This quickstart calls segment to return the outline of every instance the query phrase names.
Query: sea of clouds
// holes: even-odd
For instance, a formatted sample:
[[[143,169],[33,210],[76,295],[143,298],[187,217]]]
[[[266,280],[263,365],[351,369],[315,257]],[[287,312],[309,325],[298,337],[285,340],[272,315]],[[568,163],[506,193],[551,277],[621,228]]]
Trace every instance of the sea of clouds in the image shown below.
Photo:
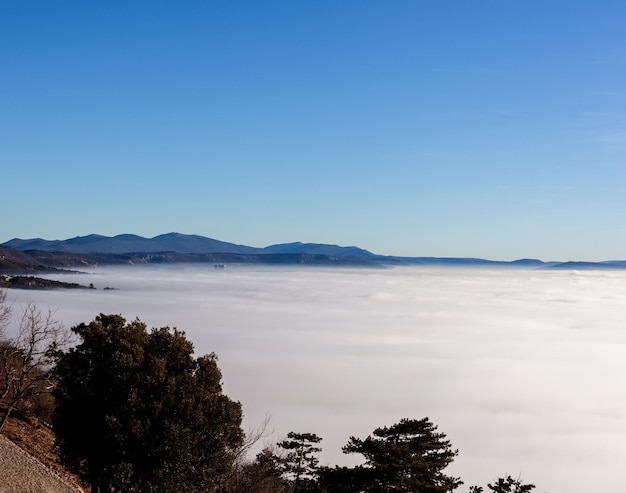
[[[430,418],[460,452],[448,471],[466,481],[460,492],[508,474],[536,483],[538,492],[586,493],[593,491],[621,493],[624,487],[619,472],[626,459],[626,271],[553,271],[549,270],[424,268],[365,269],[231,267],[221,270],[208,266],[106,268],[83,275],[63,275],[62,280],[94,285],[98,290],[10,291],[9,296],[18,306],[31,299],[44,309],[52,307],[67,326],[92,320],[98,313],[120,313],[128,320],[138,317],[150,326],[175,326],[185,331],[199,354],[216,351],[223,374],[225,393],[243,404],[246,428],[257,426],[271,414],[269,443],[282,439],[288,431],[313,432],[323,437],[321,462],[330,465],[359,463],[359,456],[345,456],[340,450],[350,436],[367,437],[376,427],[394,424],[402,418]]]

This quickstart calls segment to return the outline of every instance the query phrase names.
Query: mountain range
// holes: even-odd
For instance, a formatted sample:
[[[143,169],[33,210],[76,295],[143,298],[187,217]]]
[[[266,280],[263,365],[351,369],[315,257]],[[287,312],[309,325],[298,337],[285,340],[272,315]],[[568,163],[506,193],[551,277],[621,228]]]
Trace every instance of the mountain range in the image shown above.
[[[15,238],[0,245],[0,270],[4,272],[23,270],[50,270],[113,264],[196,263],[248,263],[377,266],[400,265],[497,266],[574,269],[626,269],[626,261],[586,262],[545,262],[534,259],[522,259],[510,262],[496,261],[474,258],[406,257],[378,255],[358,247],[298,242],[278,244],[260,248],[230,243],[202,236],[176,233],[168,233],[151,238],[147,238],[132,234],[123,234],[111,237],[94,234],[62,240],[28,239]]]
[[[146,238],[131,234],[123,234],[111,237],[94,234],[72,238],[67,240],[23,239],[15,238],[1,245],[23,251],[32,250],[81,254],[101,253],[116,254],[171,252],[193,254],[225,253],[247,255],[286,253],[291,254],[295,253],[316,254],[343,257],[373,258],[382,257],[356,247],[344,247],[333,245],[303,243],[299,242],[273,245],[263,248],[259,248],[225,242],[197,235],[188,235],[177,233],[169,233],[150,238]]]

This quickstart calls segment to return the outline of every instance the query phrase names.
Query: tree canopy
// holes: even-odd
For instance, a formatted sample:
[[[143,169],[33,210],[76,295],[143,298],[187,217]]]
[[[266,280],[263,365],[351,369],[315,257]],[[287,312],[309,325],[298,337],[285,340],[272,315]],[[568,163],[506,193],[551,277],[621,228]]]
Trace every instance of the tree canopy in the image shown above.
[[[448,493],[461,485],[460,479],[444,474],[443,470],[451,463],[458,454],[458,450],[453,450],[445,434],[437,432],[437,428],[428,418],[418,419],[403,419],[398,423],[388,427],[377,428],[371,435],[364,439],[352,437],[343,449],[344,453],[358,453],[365,457],[365,464],[352,469],[344,468],[338,469],[329,475],[335,481],[340,478],[343,485],[353,483],[357,489],[352,491],[386,492]]]
[[[530,493],[535,487],[535,485],[531,483],[523,483],[520,477],[516,479],[508,475],[504,478],[498,478],[494,483],[490,483],[487,485],[488,489],[494,493]],[[480,486],[472,486],[470,489],[470,493],[483,493],[485,489]]]
[[[236,449],[243,441],[241,405],[223,394],[216,354],[193,358],[193,344],[186,339],[184,332],[166,327],[149,330],[138,318],[128,324],[122,316],[101,314],[90,323],[77,325],[71,329],[80,339],[80,343],[61,356],[55,370],[58,383],[55,393],[57,404],[54,423],[63,459],[98,491],[151,492],[214,491],[231,466]]]
[[[314,446],[323,440],[314,433],[303,433],[289,432],[286,439],[276,445],[286,452],[279,460],[280,468],[286,478],[291,486],[290,491],[294,492],[313,491],[316,479],[317,467],[319,461],[316,455],[321,451],[321,447]]]

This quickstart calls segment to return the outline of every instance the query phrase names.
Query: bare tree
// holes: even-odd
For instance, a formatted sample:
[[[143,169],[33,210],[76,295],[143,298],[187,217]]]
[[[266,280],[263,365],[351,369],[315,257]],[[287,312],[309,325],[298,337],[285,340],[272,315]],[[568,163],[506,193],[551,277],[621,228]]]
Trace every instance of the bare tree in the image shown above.
[[[287,493],[278,468],[272,467],[274,454],[266,447],[253,460],[250,456],[252,450],[265,438],[272,432],[267,430],[271,422],[271,416],[267,413],[262,423],[256,427],[249,428],[243,442],[236,451],[231,472],[225,479],[217,490],[218,493],[247,493],[251,491],[258,493]]]
[[[70,342],[70,334],[55,317],[53,310],[41,311],[33,301],[28,301],[16,321],[16,334],[8,338],[5,333],[0,341],[0,432],[4,426],[13,410],[22,402],[43,393],[49,393],[53,387],[50,372],[59,350],[68,346]],[[0,322],[6,326],[11,319],[12,311],[6,300],[6,291],[0,298]]]
[[[247,431],[243,442],[236,451],[234,461],[234,466],[239,466],[246,463],[249,458],[249,455],[251,451],[262,439],[267,437],[271,432],[267,431],[271,421],[271,415],[266,414],[263,421],[257,427],[250,427]]]
[[[7,289],[0,290],[0,340],[3,340],[5,335],[5,330],[9,323],[11,318],[12,312],[12,307],[7,301],[7,291]]]

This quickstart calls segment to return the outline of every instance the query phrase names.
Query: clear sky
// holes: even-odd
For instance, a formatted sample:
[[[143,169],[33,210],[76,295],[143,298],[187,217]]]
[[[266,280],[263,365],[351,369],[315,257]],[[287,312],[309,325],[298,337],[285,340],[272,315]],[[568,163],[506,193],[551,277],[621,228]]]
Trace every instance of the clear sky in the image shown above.
[[[626,1],[494,0],[355,1],[28,1],[0,1],[0,243],[15,237],[61,239],[93,233],[108,235],[133,233],[149,237],[173,231],[255,246],[295,241],[356,245],[381,254],[421,256],[474,256],[494,259],[593,260],[626,258]]]

